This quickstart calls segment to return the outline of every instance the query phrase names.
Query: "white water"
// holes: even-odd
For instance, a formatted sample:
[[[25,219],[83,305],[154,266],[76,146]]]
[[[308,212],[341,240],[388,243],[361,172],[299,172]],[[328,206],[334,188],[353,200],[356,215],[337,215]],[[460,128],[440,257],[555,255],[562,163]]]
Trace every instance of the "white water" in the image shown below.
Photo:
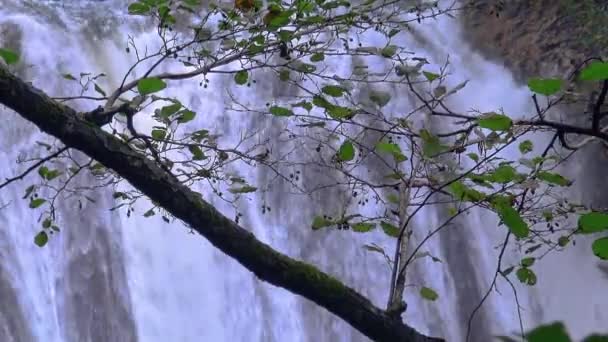
[[[260,282],[237,263],[212,248],[202,237],[190,234],[180,223],[166,224],[159,217],[141,218],[148,205],[142,202],[137,213],[129,217],[106,210],[111,206],[108,192],[95,204],[87,203],[81,212],[66,204],[61,233],[53,237],[47,247],[40,250],[31,242],[40,225],[22,197],[23,190],[37,175],[0,191],[0,204],[11,201],[10,207],[0,210],[0,222],[5,223],[0,236],[0,277],[14,289],[34,341],[132,341],[132,318],[139,341],[366,341],[364,337],[325,311],[281,289]],[[438,264],[425,259],[417,263],[412,273],[416,282],[437,289],[441,299],[433,303],[421,301],[416,291],[406,291],[406,321],[424,333],[444,336],[450,341],[462,341],[467,315],[485,291],[494,272],[497,250],[492,248],[502,240],[504,231],[496,228],[496,219],[479,214],[471,216],[452,232],[432,240],[428,250],[446,262]],[[24,71],[28,80],[53,95],[71,94],[59,73],[107,72],[110,85],[116,85],[133,59],[125,51],[126,33],[131,32],[140,44],[152,43],[154,35],[120,23],[101,29],[96,24],[60,26],[60,20],[41,16],[39,12],[56,13],[58,18],[70,18],[61,11],[43,6],[36,12],[8,3],[0,11],[0,25],[16,24],[22,33],[22,57],[30,67]],[[385,304],[389,273],[382,259],[361,249],[363,243],[376,242],[390,249],[393,244],[379,232],[362,236],[336,231],[311,233],[307,227],[312,216],[340,196],[325,194],[313,202],[302,197],[287,205],[280,192],[266,199],[273,209],[273,215],[260,215],[261,198],[240,202],[244,226],[253,229],[258,237],[283,252],[314,263],[370,297],[379,307]],[[597,309],[608,307],[608,295],[598,296],[606,283],[592,262],[588,246],[581,242],[580,248],[547,260],[538,268],[539,282],[536,291],[517,286],[526,328],[553,319],[564,320],[577,338],[608,325],[608,318]],[[463,42],[455,38],[459,26],[451,19],[425,24],[422,31],[428,43],[410,41],[407,46],[439,64],[449,55],[453,66],[453,84],[469,78],[469,84],[451,103],[455,109],[490,111],[502,106],[507,114],[530,112],[529,92],[515,85],[506,71],[471,53]],[[197,124],[225,131],[224,143],[234,142],[242,129],[263,127],[245,114],[224,115],[225,98],[218,94],[232,83],[217,78],[206,91],[188,84],[173,85],[169,91],[189,100],[200,112]],[[45,138],[14,114],[2,113],[11,119],[0,130],[0,152],[6,165],[0,171],[3,180],[24,168],[13,163],[19,153],[39,153],[33,142]],[[479,315],[481,331],[475,339],[483,342],[488,330],[497,334],[517,331],[519,326],[513,297],[506,283],[500,282],[501,296],[494,292]],[[417,239],[437,225],[440,214],[429,210],[417,219]],[[241,175],[261,182],[267,175],[242,168]],[[281,93],[280,86],[274,85],[248,99]],[[27,332],[13,332],[12,341],[29,341]],[[214,202],[229,216],[235,214],[224,202]],[[270,137],[277,128],[269,124],[264,132]],[[85,304],[76,300],[78,292],[85,294]],[[96,283],[102,292],[86,292]],[[92,309],[99,310],[99,317],[87,316]],[[0,312],[6,315],[16,308],[4,307]],[[472,239],[463,238],[465,230],[471,232]],[[392,105],[408,105],[405,98]],[[94,274],[105,280],[99,286]],[[349,63],[334,68],[348,70]],[[307,175],[310,182],[320,175]],[[515,254],[505,264],[518,260]],[[574,277],[561,269],[578,273]]]

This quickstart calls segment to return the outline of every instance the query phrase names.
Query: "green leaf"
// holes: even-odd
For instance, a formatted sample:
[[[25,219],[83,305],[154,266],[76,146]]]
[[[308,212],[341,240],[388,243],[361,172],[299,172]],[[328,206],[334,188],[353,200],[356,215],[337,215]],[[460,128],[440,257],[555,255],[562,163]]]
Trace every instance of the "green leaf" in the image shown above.
[[[561,89],[563,84],[563,80],[559,79],[547,79],[533,78],[528,81],[528,86],[531,91],[539,94],[547,96],[552,95],[556,93]]]
[[[150,209],[144,213],[143,216],[147,218],[155,215],[155,213],[153,209]]]
[[[295,63],[292,65],[294,69],[300,72],[305,73],[311,73],[315,71],[316,71],[316,66],[310,64],[299,62],[301,63]]]
[[[339,86],[332,85],[329,85],[325,86],[321,89],[324,94],[334,97],[340,97],[344,95],[345,89]]]
[[[599,258],[603,260],[608,260],[608,237],[604,237],[596,240],[592,243],[592,250],[594,254],[595,255]]]
[[[312,102],[315,106],[326,109],[331,108],[329,107],[334,106],[329,102],[322,96],[318,95],[314,95],[313,98]]]
[[[257,44],[262,45],[265,43],[265,37],[262,35],[258,35],[250,39]],[[281,31],[280,30],[279,35],[282,39],[282,37],[285,31]]]
[[[493,186],[488,182],[493,180],[492,177],[492,173],[480,174],[469,173],[466,177],[470,179],[471,181],[477,185],[483,186],[488,188],[493,190]]]
[[[244,70],[240,70],[242,71],[238,71],[234,76],[234,79],[237,84],[239,85],[243,85],[247,83],[248,81],[248,72]]]
[[[535,258],[533,257],[526,257],[521,260],[521,265],[524,267],[530,267],[534,264],[535,260]]]
[[[533,143],[529,140],[525,140],[519,144],[519,151],[523,154],[525,154],[531,152],[533,149]]]
[[[562,322],[556,322],[548,324],[539,326],[536,328],[526,333],[526,340],[529,342],[572,342]]]
[[[402,31],[399,30],[397,29],[393,29],[389,32],[388,37],[393,37]]]
[[[504,115],[492,112],[485,114],[478,118],[478,123],[479,127],[489,129],[493,131],[507,131],[511,128],[512,124],[512,120],[508,117]]]
[[[558,238],[558,244],[560,247],[564,247],[569,243],[570,239],[566,236],[560,236],[562,237]]]
[[[391,154],[396,153],[402,153],[400,148],[397,144],[386,142],[378,142],[376,145],[376,149],[377,151]]]
[[[485,198],[484,194],[478,191],[467,186],[460,181],[454,181],[449,186],[450,191],[456,199],[463,201],[479,202]]]
[[[135,2],[137,3],[133,3],[128,6],[128,13],[132,15],[144,15],[150,12],[151,8],[150,6],[144,3],[140,2]]]
[[[315,216],[313,219],[312,225],[312,229],[315,230],[316,230],[333,225],[335,223],[321,216]]]
[[[593,334],[588,336],[581,342],[608,342],[608,335],[605,335]]]
[[[363,233],[368,232],[374,229],[375,229],[376,225],[372,223],[366,223],[361,222],[353,224],[352,223],[351,227],[354,232],[358,232]]]
[[[254,55],[255,55],[263,51],[264,51],[264,45],[259,45],[251,44],[253,45],[249,45],[248,50],[249,54]]]
[[[521,238],[526,238],[529,234],[529,229],[528,225],[522,218],[517,210],[513,208],[510,204],[501,201],[494,204],[494,208],[495,208],[500,218],[503,222],[516,237]]]
[[[203,160],[207,159],[202,150],[199,146],[195,145],[189,145],[188,148],[191,153],[193,156],[193,160]]]
[[[392,237],[399,237],[400,233],[400,232],[399,228],[387,222],[383,221],[380,224],[382,229],[384,232],[386,234]]]
[[[539,171],[537,174],[537,178],[546,182],[549,183],[561,186],[569,186],[573,183],[572,182],[559,174],[545,171]]]
[[[397,49],[398,47],[394,45],[388,45],[381,50],[380,53],[383,57],[390,58],[394,56],[397,52]]]
[[[162,90],[166,88],[166,83],[162,80],[158,78],[145,78],[141,80],[137,84],[138,91],[141,95],[145,95],[157,92]]]
[[[396,162],[401,162],[407,160],[407,158],[402,152],[398,144],[386,142],[378,142],[376,145],[376,149],[378,152],[382,152],[387,153],[392,155]]]
[[[5,48],[0,48],[0,58],[1,58],[5,61],[7,65],[16,64],[19,60],[19,55],[13,51]]]
[[[60,175],[61,175],[61,171],[57,170],[50,170],[46,173],[45,178],[47,181],[51,181],[52,180]]]
[[[40,178],[46,179],[46,176],[49,171],[49,169],[45,166],[41,166],[38,170],[38,174],[42,177]]]
[[[447,90],[445,86],[439,85],[441,86],[437,86],[433,91],[433,95],[435,98],[439,98],[446,94]]]
[[[279,73],[279,79],[284,82],[289,80],[290,78],[290,74],[289,70],[281,70]]]
[[[528,268],[524,267],[517,269],[516,275],[520,282],[527,285],[532,286],[534,286],[537,282],[537,278],[534,272]]]
[[[506,164],[502,164],[492,172],[489,176],[489,180],[497,183],[504,184],[514,181],[517,177],[517,173],[515,169],[511,166]]]
[[[280,40],[284,42],[288,42],[292,40],[294,31],[286,30],[282,30],[278,32],[278,33]],[[262,43],[259,44],[263,44],[263,41]],[[262,35],[261,37],[263,37]]]
[[[25,193],[22,199],[25,199],[30,196],[33,191],[35,190],[36,186],[34,185],[30,185],[25,189]]]
[[[323,96],[319,95],[314,95],[312,101],[315,106],[325,109],[326,112],[331,118],[339,120],[340,119],[346,119],[351,118],[354,113],[352,109],[335,105],[326,100]]]
[[[287,108],[282,107],[278,106],[273,106],[271,107],[270,107],[269,111],[272,115],[277,116],[285,117],[294,115],[293,111]]]
[[[604,62],[594,61],[587,66],[581,70],[579,77],[580,80],[591,81],[600,81],[608,79],[608,63]]]
[[[201,0],[182,0],[184,4],[185,4],[191,7],[196,7],[201,5]]]
[[[312,62],[319,62],[324,60],[325,59],[325,55],[322,53],[313,53],[315,54],[311,55],[310,60]]]
[[[345,141],[340,147],[338,153],[338,157],[340,161],[350,161],[354,159],[355,153],[355,149],[351,141]]]
[[[153,129],[151,132],[152,139],[153,138],[157,140],[163,140],[166,136],[166,130],[162,129]]]
[[[179,103],[175,103],[170,105],[162,107],[160,111],[160,116],[164,118],[167,118],[174,114],[181,109],[182,105]]]
[[[477,163],[479,160],[479,156],[475,153],[468,153],[467,156],[472,160]]]
[[[209,137],[209,131],[205,129],[203,129],[192,133],[191,136],[191,138],[195,141],[199,142],[199,143],[204,139]]]
[[[291,11],[285,11],[280,13],[279,13],[271,19],[269,23],[269,27],[275,29],[288,25],[290,21],[290,16],[294,13]]]
[[[433,82],[432,81],[439,78],[440,76],[439,74],[431,73],[432,72],[423,71],[422,74],[426,77],[429,82]]]
[[[34,242],[37,246],[42,247],[46,245],[49,239],[47,233],[44,231],[40,231],[34,238]]]
[[[313,107],[312,103],[306,101],[302,101],[294,104],[292,104],[292,107],[299,107],[303,108],[309,112],[313,109]]]
[[[196,115],[196,113],[192,111],[188,110],[184,110],[179,113],[181,114],[177,120],[180,123],[185,123],[190,121],[194,119]]]
[[[595,233],[603,231],[608,229],[608,213],[594,212],[590,212],[580,216],[578,220],[578,227],[581,232],[585,234]]]
[[[167,3],[163,3],[159,6],[158,11],[158,13],[162,23],[165,24],[175,24],[176,20],[174,16],[170,14],[171,9],[169,7]]]
[[[423,141],[423,155],[428,158],[432,158],[442,152],[446,148],[441,143],[439,138],[433,135],[426,129],[422,129],[420,132],[420,136]]]
[[[350,1],[342,0],[344,1],[332,1],[322,2],[324,1],[318,2],[321,4],[321,8],[326,9],[324,10],[334,9],[342,6],[349,7],[350,5]]]
[[[326,111],[329,116],[334,119],[348,119],[352,117],[353,115],[353,110],[349,108],[340,106],[332,105],[328,108],[326,108]]]
[[[32,199],[29,205],[30,208],[34,209],[39,207],[46,202],[46,200],[41,198],[35,198],[37,199]]]
[[[74,76],[68,73],[64,73],[66,74],[62,74],[62,76],[63,78],[68,80],[75,81],[77,80]]]
[[[433,301],[437,300],[439,296],[438,295],[433,289],[426,287],[422,287],[420,290],[420,294],[422,298],[427,299],[425,300]]]
[[[96,83],[94,83],[94,90],[100,94],[105,97],[106,95],[105,91]]]
[[[322,23],[326,21],[326,17],[325,16],[321,16],[315,15],[317,16],[312,16],[308,17],[304,20],[302,20],[303,23],[308,24],[318,24]]]
[[[393,193],[387,195],[387,199],[390,203],[397,204],[399,203],[399,196]]]
[[[45,228],[50,228],[52,224],[52,219],[49,217],[47,217],[42,223],[42,227]]]
[[[245,186],[237,188],[232,188],[228,189],[228,191],[234,194],[248,193],[255,192],[257,189],[257,187],[246,185]]]
[[[387,92],[382,91],[372,90],[369,96],[370,100],[376,104],[380,107],[384,107],[385,106],[390,102],[391,98],[390,94]]]

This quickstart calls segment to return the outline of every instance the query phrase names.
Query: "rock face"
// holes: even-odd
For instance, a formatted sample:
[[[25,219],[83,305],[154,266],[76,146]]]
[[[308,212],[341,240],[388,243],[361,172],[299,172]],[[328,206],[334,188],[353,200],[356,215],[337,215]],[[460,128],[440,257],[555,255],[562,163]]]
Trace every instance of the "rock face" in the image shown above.
[[[608,55],[608,29],[604,23],[608,21],[608,0],[475,0],[470,2],[472,6],[462,15],[463,35],[473,49],[494,62],[505,65],[512,73],[516,81],[525,84],[530,77],[568,77],[584,61],[592,57],[603,57]],[[584,202],[595,207],[608,206],[608,196],[604,195],[604,191],[598,191],[598,182],[603,179],[608,168],[608,159],[605,147],[598,144],[591,144],[575,156],[566,167],[568,173],[578,179],[576,190]],[[588,103],[581,101],[573,104],[561,105],[558,109],[559,120],[564,120],[581,125],[589,125],[589,115],[584,113]],[[580,95],[580,99],[589,99],[591,92],[598,90],[598,84],[593,82],[576,85],[576,90]]]
[[[606,10],[608,0],[477,0],[472,2],[470,10],[465,11],[462,22],[465,38],[473,48],[491,60],[502,63],[511,70],[517,81],[524,82],[527,78],[537,76],[547,77],[554,76],[563,76],[587,58],[606,54],[606,37],[602,23],[608,18]]]
[[[473,49],[492,61],[505,65],[512,73],[515,79],[523,84],[531,77],[569,77],[582,62],[592,57],[602,57],[608,54],[608,33],[604,23],[608,21],[608,0],[473,0],[470,9],[464,12],[461,22],[463,26],[463,34]],[[605,148],[598,144],[591,144],[575,156],[566,167],[567,172],[578,179],[576,189],[580,194],[584,203],[596,206],[608,206],[608,198],[597,187],[598,181],[604,178],[608,165],[608,160]],[[579,97],[576,103],[561,105],[553,113],[563,120],[580,125],[590,125],[589,115],[585,113],[592,91],[598,91],[598,84],[593,81],[568,85],[577,92]]]

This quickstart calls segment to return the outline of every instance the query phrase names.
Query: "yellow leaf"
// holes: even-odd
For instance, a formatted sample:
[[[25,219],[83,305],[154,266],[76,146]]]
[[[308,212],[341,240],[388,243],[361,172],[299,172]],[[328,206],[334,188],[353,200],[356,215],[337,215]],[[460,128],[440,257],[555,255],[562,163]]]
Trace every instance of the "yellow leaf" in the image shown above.
[[[240,10],[243,11],[248,11],[254,8],[254,0],[235,0],[235,8]]]

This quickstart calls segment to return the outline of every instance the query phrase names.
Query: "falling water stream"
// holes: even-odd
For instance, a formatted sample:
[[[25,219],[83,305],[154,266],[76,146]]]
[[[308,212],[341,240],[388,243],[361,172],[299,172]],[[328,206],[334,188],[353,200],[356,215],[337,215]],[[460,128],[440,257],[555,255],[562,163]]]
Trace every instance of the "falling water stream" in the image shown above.
[[[68,200],[61,203],[61,232],[53,236],[46,248],[39,248],[31,241],[40,226],[37,215],[21,197],[36,174],[1,190],[0,199],[0,222],[0,342],[111,341],[368,341],[361,334],[323,309],[284,290],[258,281],[251,273],[179,223],[165,223],[160,217],[142,218],[150,203],[139,202],[136,213],[128,217],[122,210],[110,211],[113,201],[110,190],[99,189],[93,202]],[[122,1],[36,1],[0,0],[0,43],[19,49],[23,59],[18,71],[24,78],[53,96],[69,95],[78,89],[61,77],[61,73],[102,72],[108,74],[106,86],[116,86],[134,59],[125,50],[128,33],[141,45],[154,44],[155,33],[125,19]],[[239,201],[239,210],[244,213],[242,224],[279,251],[319,266],[369,297],[377,306],[384,306],[390,274],[383,259],[360,248],[371,241],[391,248],[390,240],[380,232],[358,236],[334,230],[312,232],[308,227],[311,219],[321,208],[330,208],[346,194],[326,192],[313,199],[301,197],[286,202],[285,185],[279,185],[270,193]],[[504,228],[496,228],[496,217],[476,211],[430,241],[428,251],[442,260],[442,264],[423,259],[415,264],[409,279],[436,289],[441,297],[435,302],[422,301],[415,290],[405,290],[408,307],[404,320],[422,332],[446,337],[448,341],[464,341],[468,316],[488,287],[496,267],[497,246],[504,237]],[[525,327],[553,320],[564,320],[576,338],[608,327],[608,297],[605,290],[608,283],[594,263],[587,244],[581,241],[580,246],[546,259],[538,269],[539,283],[534,289],[516,285]],[[417,39],[409,38],[408,48],[438,63],[450,57],[453,84],[469,79],[467,87],[449,103],[457,110],[477,109],[489,112],[500,107],[515,116],[532,110],[528,91],[514,83],[506,69],[488,62],[471,51],[459,37],[457,20],[444,18],[417,26]],[[241,132],[253,129],[272,140],[281,125],[242,113],[226,114],[227,98],[217,95],[232,85],[227,78],[216,77],[206,91],[187,83],[173,83],[168,91],[201,112],[197,123],[221,132],[222,143],[235,143]],[[53,141],[17,115],[2,108],[3,124],[0,128],[0,179],[11,177],[26,168],[16,158],[42,153],[37,141]],[[494,292],[474,320],[472,340],[486,342],[494,335],[518,331],[519,325],[513,293],[506,283],[499,281],[500,294]],[[441,221],[443,212],[428,209],[415,220],[415,239],[420,239]],[[254,104],[257,97],[280,97],[285,90],[277,83],[251,94],[234,91]],[[268,171],[242,168],[233,171],[261,183],[271,178]],[[325,175],[303,172],[304,182],[322,182]],[[212,202],[228,215],[234,215],[234,209],[218,200]],[[349,62],[331,66],[338,73],[353,67]],[[391,106],[411,106],[406,97],[398,97]],[[509,249],[506,263],[518,261],[518,251]],[[273,211],[262,216],[259,208],[265,202]],[[90,109],[85,101],[73,103],[79,109]],[[84,185],[95,183],[93,177],[78,179]]]

